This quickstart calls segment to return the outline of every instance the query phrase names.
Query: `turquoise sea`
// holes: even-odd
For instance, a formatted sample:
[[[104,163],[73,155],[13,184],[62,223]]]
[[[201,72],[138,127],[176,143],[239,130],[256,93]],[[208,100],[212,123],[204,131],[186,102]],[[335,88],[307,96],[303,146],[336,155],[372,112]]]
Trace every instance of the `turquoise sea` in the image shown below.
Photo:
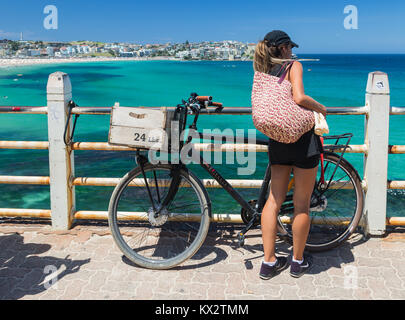
[[[0,105],[15,105],[46,106],[46,86],[49,74],[59,70],[68,73],[72,83],[73,99],[79,106],[111,106],[117,101],[123,106],[174,106],[194,92],[203,95],[212,95],[214,101],[222,102],[226,106],[249,107],[253,75],[252,61],[116,61],[108,62],[73,63],[0,68]],[[320,58],[319,62],[303,62],[305,92],[327,106],[363,106],[368,73],[376,70],[387,72],[389,79],[392,106],[405,106],[405,55],[326,55],[313,54],[299,56],[299,58]],[[135,165],[133,152],[75,151],[75,177],[121,177]],[[18,175],[49,176],[48,150],[10,150],[0,149],[0,175]],[[45,115],[0,114],[0,140],[47,141],[47,120]],[[49,209],[49,186],[11,185],[0,184],[0,208],[28,208]],[[107,141],[109,125],[109,115],[80,115],[75,134],[75,141]],[[106,210],[113,187],[76,187],[76,198],[77,210]],[[233,115],[201,115],[198,124],[199,129],[243,129],[254,129],[251,116]],[[351,132],[355,135],[350,144],[364,144],[364,116],[343,116],[331,115],[327,118],[332,134]],[[266,153],[257,153],[255,173],[243,176],[237,174],[237,167],[247,167],[241,164],[216,165],[219,172],[229,179],[262,179],[268,160]],[[213,205],[213,213],[225,212],[240,213],[238,205],[225,191],[218,189],[208,189]],[[405,216],[405,190],[388,190],[388,216]],[[405,145],[405,115],[390,116],[390,144]],[[405,155],[389,155],[388,179],[393,180],[405,180]],[[347,158],[363,176],[363,154],[347,154]],[[249,199],[257,199],[258,189],[237,189]],[[202,178],[211,178],[208,174],[196,164],[189,167]],[[258,130],[257,137],[265,138]],[[225,152],[222,157],[225,163]]]

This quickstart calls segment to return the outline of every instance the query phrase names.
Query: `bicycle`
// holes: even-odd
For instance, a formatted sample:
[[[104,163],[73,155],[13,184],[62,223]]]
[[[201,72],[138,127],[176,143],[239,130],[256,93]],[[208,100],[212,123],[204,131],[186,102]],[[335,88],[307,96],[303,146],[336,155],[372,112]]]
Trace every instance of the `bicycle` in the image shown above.
[[[127,258],[139,266],[154,269],[167,269],[175,267],[193,256],[203,244],[207,235],[212,215],[211,204],[207,190],[201,181],[183,162],[162,164],[151,164],[139,147],[136,151],[137,166],[124,175],[113,191],[109,204],[108,219],[111,232],[115,242]],[[311,228],[305,250],[314,251],[328,250],[342,244],[355,230],[362,215],[363,207],[363,195],[360,176],[351,164],[343,157],[353,134],[347,133],[342,135],[327,136],[323,138],[336,140],[334,145],[324,145],[324,152],[321,156],[321,164],[311,200],[310,212]],[[270,164],[268,164],[258,198],[247,202],[235,188],[199,154],[199,163],[241,206],[241,217],[246,226],[237,235],[238,243],[243,247],[246,233],[252,228],[259,225],[261,213],[269,193],[271,178]],[[212,97],[202,96],[192,93],[188,100],[182,100],[182,104],[178,104],[175,110],[181,132],[186,128],[187,114],[194,115],[193,123],[188,127],[195,130],[202,139],[204,135],[197,131],[196,123],[201,110],[218,113],[224,109],[221,103],[212,102]],[[289,185],[289,191],[278,216],[278,236],[292,244],[291,224],[294,210],[292,201],[293,177]],[[189,133],[185,141],[180,139],[180,151],[191,143],[192,137]],[[256,144],[267,145],[268,139],[257,139]],[[208,106],[216,106],[215,111],[208,110]],[[346,144],[337,144],[343,139],[347,139]],[[333,151],[342,151],[340,155]]]

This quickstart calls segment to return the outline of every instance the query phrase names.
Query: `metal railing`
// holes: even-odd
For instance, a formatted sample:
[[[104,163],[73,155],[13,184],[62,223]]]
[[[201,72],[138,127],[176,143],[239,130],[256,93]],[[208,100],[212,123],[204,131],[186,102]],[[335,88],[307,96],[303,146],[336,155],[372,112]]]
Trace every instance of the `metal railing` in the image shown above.
[[[61,139],[68,113],[68,102],[72,99],[70,79],[66,73],[56,72],[49,76],[47,88],[48,106],[0,106],[0,113],[31,114],[43,114],[48,116],[48,141],[0,141],[0,149],[38,149],[49,150],[49,158],[50,176],[14,176],[0,175],[0,184],[21,184],[50,185],[51,209],[22,209],[0,208],[0,216],[50,218],[55,229],[69,229],[73,219],[107,219],[107,211],[75,211],[75,186],[115,186],[120,178],[74,177],[74,150],[132,151],[137,149],[127,147],[110,145],[106,142],[75,142],[66,147]],[[388,77],[385,73],[375,72],[369,74],[367,85],[365,106],[353,107],[327,107],[327,113],[333,115],[365,115],[365,139],[362,145],[350,145],[346,152],[364,154],[364,172],[362,184],[365,195],[365,219],[366,231],[372,235],[384,234],[386,225],[405,225],[405,217],[386,217],[386,199],[387,189],[405,189],[405,181],[397,181],[387,180],[388,154],[405,154],[405,145],[388,145],[389,115],[405,115],[405,107],[391,107],[389,103],[389,94]],[[243,151],[252,152],[252,146],[247,144],[232,144],[194,143],[195,150],[220,152],[227,151]],[[72,114],[85,114],[89,115],[110,114],[112,107],[77,107],[72,110]],[[260,188],[262,180],[230,179],[229,183],[236,188]],[[225,107],[220,114],[235,115],[251,115],[251,108],[243,107]],[[214,214],[212,220],[220,222],[242,222],[239,216],[234,214]],[[206,188],[219,188],[219,184],[213,179],[201,179]],[[256,144],[253,152],[267,152],[267,146]],[[213,115],[215,108],[209,107],[200,114]],[[168,107],[169,111],[175,107]]]

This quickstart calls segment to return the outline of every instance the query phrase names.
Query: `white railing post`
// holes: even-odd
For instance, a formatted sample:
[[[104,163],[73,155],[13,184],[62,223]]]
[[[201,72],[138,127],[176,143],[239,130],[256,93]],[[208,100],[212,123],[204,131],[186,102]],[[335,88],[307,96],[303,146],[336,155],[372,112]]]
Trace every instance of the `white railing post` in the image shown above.
[[[49,154],[50,188],[51,215],[52,227],[59,230],[66,230],[71,227],[73,212],[75,209],[75,191],[72,182],[74,171],[74,157],[73,150],[66,146],[63,139],[64,129],[68,114],[68,103],[72,97],[72,91],[70,79],[67,73],[60,72],[56,72],[49,75],[47,87],[48,128]],[[70,127],[67,134],[70,134],[71,129]]]
[[[365,194],[365,205],[364,210],[367,234],[375,236],[384,235],[386,228],[387,188],[388,152],[389,124],[390,102],[390,94],[388,78],[387,74],[382,72],[372,72],[368,74],[368,79],[365,99],[369,112],[365,120],[365,143],[368,147],[368,153],[364,157],[364,177],[367,187]]]

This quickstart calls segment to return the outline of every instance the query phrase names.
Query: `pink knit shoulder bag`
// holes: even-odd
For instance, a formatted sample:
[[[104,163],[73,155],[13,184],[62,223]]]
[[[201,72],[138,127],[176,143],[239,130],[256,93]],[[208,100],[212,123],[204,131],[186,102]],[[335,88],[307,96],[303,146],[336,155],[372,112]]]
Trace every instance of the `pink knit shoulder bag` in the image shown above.
[[[292,95],[292,85],[288,80],[284,81],[286,75],[293,62],[287,66],[280,78],[264,73],[255,71],[251,97],[252,107],[252,114],[253,122],[257,130],[274,140],[284,143],[294,143],[305,133],[314,128],[314,115],[312,111],[304,108],[296,104]]]

